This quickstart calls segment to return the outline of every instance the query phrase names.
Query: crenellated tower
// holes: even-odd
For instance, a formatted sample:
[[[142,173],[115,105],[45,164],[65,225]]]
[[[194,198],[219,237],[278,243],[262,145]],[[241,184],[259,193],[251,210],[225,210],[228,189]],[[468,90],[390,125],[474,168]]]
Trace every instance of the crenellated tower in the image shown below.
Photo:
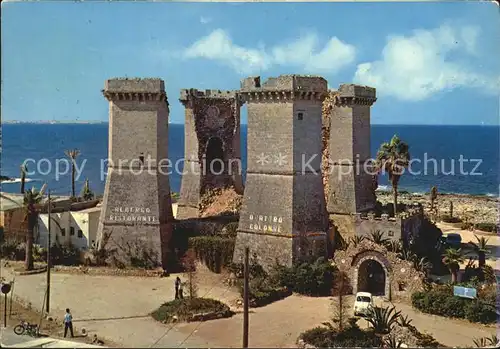
[[[321,145],[322,103],[327,91],[327,81],[320,77],[288,75],[275,78],[269,78],[264,84],[260,84],[260,77],[250,77],[242,81],[240,93],[248,107],[247,169],[244,198],[241,211],[234,255],[234,262],[242,262],[245,247],[249,247],[252,254],[256,253],[259,264],[266,268],[273,267],[277,261],[283,265],[289,265],[305,256],[324,254],[326,246],[327,217],[321,172]]]
[[[130,263],[130,246],[134,246],[152,251],[151,257],[165,267],[171,230],[171,224],[173,220],[168,172],[168,124],[169,108],[164,83],[161,79],[112,79],[106,81],[103,95],[109,102],[109,136],[108,165],[104,196],[98,231],[98,248],[117,250],[117,258],[126,265]]]
[[[184,166],[177,215],[178,219],[200,217],[200,200],[207,191],[217,188],[232,188],[239,194],[243,193],[240,147],[240,109],[241,105],[238,94],[234,91],[182,89],[179,101],[185,106],[185,151]]]

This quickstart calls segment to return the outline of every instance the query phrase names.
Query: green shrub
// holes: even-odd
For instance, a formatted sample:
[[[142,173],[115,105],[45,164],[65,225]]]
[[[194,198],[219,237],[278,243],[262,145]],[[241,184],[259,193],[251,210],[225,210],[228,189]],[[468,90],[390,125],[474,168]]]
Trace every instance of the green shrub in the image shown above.
[[[462,221],[459,217],[453,216],[445,215],[441,217],[441,221],[447,223],[461,223]]]
[[[472,322],[476,322],[486,324],[496,322],[497,315],[495,309],[495,302],[492,306],[481,301],[482,300],[472,300],[464,310],[465,315],[464,317],[468,320]]]
[[[453,317],[467,319],[472,322],[491,323],[496,321],[496,315],[494,307],[489,304],[496,304],[489,299],[479,298],[474,300],[458,297],[453,295],[452,288],[445,286],[422,292],[417,292],[412,295],[412,306],[425,313],[448,317]]]
[[[271,276],[278,285],[288,288],[300,294],[312,296],[324,296],[331,295],[333,287],[335,269],[330,262],[323,257],[321,257],[312,263],[306,262],[290,267],[278,266]]]
[[[79,249],[72,245],[56,245],[56,244],[52,246],[50,251],[51,261],[53,265],[64,265],[69,266],[80,265],[81,263],[80,253],[81,253]]]
[[[355,347],[368,348],[379,347],[381,344],[381,339],[371,330],[361,330],[355,323],[351,326],[347,326],[343,331],[338,331],[333,328],[333,326],[325,327],[316,327],[302,333],[299,338],[301,339],[306,343],[314,346],[317,348],[326,348],[330,347],[342,348]]]
[[[483,231],[496,233],[498,228],[496,223],[488,223],[484,222],[482,223],[477,223],[476,225],[476,229]]]
[[[271,303],[285,298],[291,294],[291,292],[288,288],[275,284],[272,279],[266,276],[256,276],[258,277],[251,278],[249,282],[249,302],[251,307],[261,307],[267,305]],[[242,297],[244,296],[244,286],[242,280],[239,285],[239,290]]]
[[[232,263],[233,254],[235,243],[235,239],[231,238],[215,236],[200,236],[198,237],[193,237],[189,239],[189,243],[196,253],[197,258],[201,261],[213,272],[220,273],[222,269],[229,267]]]
[[[191,321],[192,317],[195,315],[207,313],[216,313],[221,315],[218,317],[228,317],[234,315],[226,304],[214,299],[204,298],[186,298],[184,299],[178,299],[165,303],[152,313],[151,315],[155,320],[163,322],[172,322],[175,315],[178,321]]]
[[[25,244],[16,239],[8,238],[2,242],[0,247],[1,257],[7,259],[19,261],[25,259]]]

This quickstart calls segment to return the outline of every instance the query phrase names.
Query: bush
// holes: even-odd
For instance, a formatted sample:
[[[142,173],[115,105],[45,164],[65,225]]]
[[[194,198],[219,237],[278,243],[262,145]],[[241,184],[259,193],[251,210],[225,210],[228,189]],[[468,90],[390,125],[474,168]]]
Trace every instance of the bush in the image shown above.
[[[463,221],[458,217],[453,216],[445,215],[441,217],[441,221],[447,223],[460,223]]]
[[[494,307],[495,302],[491,303],[489,299],[483,299],[479,298],[474,300],[456,297],[450,287],[440,287],[424,292],[417,292],[412,295],[412,306],[425,313],[449,317],[453,317],[467,319],[472,322],[491,323],[496,322],[496,315]]]
[[[382,344],[380,337],[376,336],[372,330],[362,330],[353,322],[351,322],[351,326],[346,327],[343,331],[338,331],[333,328],[333,326],[323,327],[318,327],[308,330],[301,334],[299,338],[303,340],[306,343],[312,345],[317,348],[323,348],[334,347],[343,348],[354,347],[369,348],[378,347]]]
[[[495,223],[488,223],[484,222],[482,223],[477,223],[476,225],[476,229],[483,231],[496,233],[498,229],[497,228],[497,224]]]
[[[229,307],[225,304],[217,300],[208,298],[187,298],[183,299],[178,299],[165,303],[152,313],[151,315],[155,320],[163,322],[170,322],[175,321],[174,315],[178,321],[184,321],[186,322],[202,320],[209,318],[207,313],[211,313],[215,315],[215,318],[229,317],[233,315]],[[205,314],[206,318],[200,318],[201,314]]]
[[[332,293],[335,269],[330,262],[323,257],[321,257],[312,263],[306,262],[295,266],[289,267],[278,266],[271,277],[275,280],[277,284],[283,287],[286,287],[300,294],[312,296],[325,296],[333,294]]]
[[[233,254],[235,243],[235,238],[231,238],[215,236],[200,236],[198,237],[193,237],[189,239],[189,243],[196,253],[197,258],[201,261],[213,272],[220,273],[222,269],[230,266],[232,262]]]
[[[51,248],[50,252],[51,262],[54,265],[59,265],[72,266],[81,265],[80,250],[72,245],[60,245],[55,244]]]
[[[0,247],[1,257],[7,259],[19,261],[25,259],[25,244],[15,239],[5,239],[2,243]]]
[[[291,292],[288,288],[277,285],[268,277],[264,276],[257,276],[259,277],[252,278],[249,282],[249,305],[252,307],[261,307],[267,305],[271,303],[285,298],[291,294]],[[243,282],[240,282],[239,288],[240,294],[243,298],[244,294],[244,287]]]

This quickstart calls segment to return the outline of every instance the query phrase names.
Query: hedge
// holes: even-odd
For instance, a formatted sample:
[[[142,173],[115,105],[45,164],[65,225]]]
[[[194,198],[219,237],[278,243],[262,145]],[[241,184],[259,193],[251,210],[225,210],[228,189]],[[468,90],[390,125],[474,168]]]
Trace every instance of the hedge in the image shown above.
[[[435,289],[424,292],[417,292],[412,295],[412,306],[423,312],[436,315],[466,319],[472,322],[487,323],[492,323],[496,322],[497,317],[494,304],[490,305],[487,301],[480,299],[467,299],[454,296],[451,289],[447,288]]]
[[[483,231],[496,233],[497,231],[497,224],[495,223],[488,223],[485,222],[481,223],[477,223],[476,225],[476,229]]]
[[[461,223],[462,221],[459,217],[453,216],[445,215],[441,217],[441,221],[445,222],[446,223]]]
[[[312,345],[317,348],[352,348],[356,347],[361,348],[374,348],[379,347],[382,343],[381,338],[376,335],[371,329],[363,330],[356,325],[352,326],[349,326],[342,331],[338,331],[328,327],[316,327],[302,333],[299,338],[309,345]]]
[[[213,272],[220,273],[223,268],[229,267],[232,263],[232,261],[235,243],[235,238],[215,236],[199,236],[189,238],[189,246],[193,248],[196,253],[198,259],[201,261]]]
[[[199,321],[203,318],[203,314],[205,319],[229,317],[233,315],[233,313],[227,305],[217,300],[208,298],[186,298],[184,299],[177,299],[163,304],[158,309],[151,313],[151,315],[155,320],[167,323],[175,321],[174,315],[180,321],[190,322],[191,321]],[[214,314],[216,317],[210,317],[209,314]]]

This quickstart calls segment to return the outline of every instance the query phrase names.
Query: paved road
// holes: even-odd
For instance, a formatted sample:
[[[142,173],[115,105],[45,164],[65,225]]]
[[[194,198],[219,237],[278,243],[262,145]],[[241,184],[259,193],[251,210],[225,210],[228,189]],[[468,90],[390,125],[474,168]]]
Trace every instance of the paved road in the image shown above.
[[[144,347],[242,347],[242,314],[237,314],[231,318],[216,320],[200,323],[179,324],[173,327],[159,323],[150,318],[148,314],[164,302],[173,298],[173,288],[175,275],[167,278],[147,278],[74,275],[54,273],[52,277],[52,315],[61,318],[66,307],[71,308],[74,319],[74,326],[79,329],[83,327],[92,335],[96,333],[99,337],[125,346]],[[250,319],[250,347],[293,347],[297,337],[302,331],[318,326],[332,317],[331,307],[332,299],[304,297],[294,295],[262,308],[251,310]],[[421,331],[430,333],[440,342],[448,346],[470,347],[474,337],[489,336],[495,333],[495,329],[458,320],[447,319],[417,312],[405,304],[394,304],[413,320],[413,324]],[[16,276],[15,294],[32,302],[33,306],[37,308],[41,305],[45,289],[44,275]],[[220,299],[229,304],[239,296],[235,292],[223,286],[220,279],[215,278],[211,281],[207,279],[201,280],[199,294]],[[7,280],[13,279],[6,274]]]

